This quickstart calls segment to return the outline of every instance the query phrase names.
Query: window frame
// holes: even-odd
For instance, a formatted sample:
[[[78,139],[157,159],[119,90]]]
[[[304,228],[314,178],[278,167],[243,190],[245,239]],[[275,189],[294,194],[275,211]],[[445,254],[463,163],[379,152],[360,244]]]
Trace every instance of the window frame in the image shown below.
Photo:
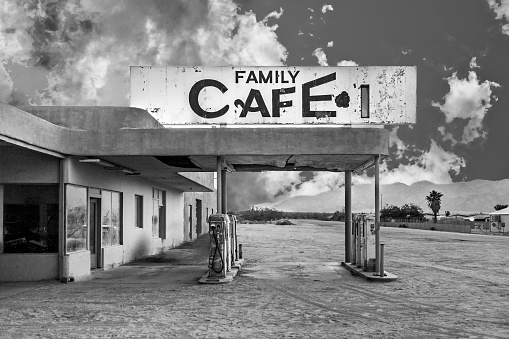
[[[166,239],[166,191],[156,188],[152,188],[152,221],[151,225],[152,227],[151,232],[152,238],[157,239]],[[157,206],[157,230],[154,218],[156,217],[155,212]]]
[[[143,215],[144,217],[144,196],[135,194],[135,200],[134,198],[135,203],[134,210],[135,215],[134,218],[134,223],[135,229],[140,229],[144,228]]]
[[[123,193],[118,191],[108,190],[102,189],[101,193],[101,248],[117,246],[123,245]],[[114,206],[113,197],[118,194],[118,229],[118,243],[112,243],[113,235],[114,224],[113,215],[113,208]],[[105,238],[103,234],[103,228],[106,226],[103,224],[105,208],[104,209],[105,204],[108,204],[108,195],[109,197],[109,211],[112,215],[109,216],[109,227],[110,231],[109,238],[109,243],[105,243]]]

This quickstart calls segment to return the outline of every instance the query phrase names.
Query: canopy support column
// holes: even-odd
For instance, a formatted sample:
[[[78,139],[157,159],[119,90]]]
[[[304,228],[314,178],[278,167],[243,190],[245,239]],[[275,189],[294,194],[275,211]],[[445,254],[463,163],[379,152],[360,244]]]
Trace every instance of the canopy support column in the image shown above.
[[[378,275],[380,271],[380,186],[379,169],[380,155],[376,155],[374,160],[375,164],[375,270]]]
[[[221,205],[222,208],[221,213],[223,214],[227,214],[227,194],[226,190],[227,184],[227,170],[223,168],[221,170],[221,196],[222,200]]]
[[[223,157],[217,157],[216,173],[217,179],[217,186],[216,190],[217,196],[217,212],[218,214],[222,213],[223,209],[222,205],[223,201],[222,195],[223,197],[223,182],[222,169]]]
[[[352,230],[352,221],[351,198],[351,183],[352,171],[348,169],[345,173],[345,262],[347,263],[351,262],[351,258],[352,244],[351,240]]]

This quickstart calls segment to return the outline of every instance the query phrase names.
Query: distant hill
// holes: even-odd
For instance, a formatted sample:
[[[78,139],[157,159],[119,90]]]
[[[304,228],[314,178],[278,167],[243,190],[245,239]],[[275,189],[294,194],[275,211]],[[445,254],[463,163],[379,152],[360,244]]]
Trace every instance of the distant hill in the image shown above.
[[[425,198],[432,189],[443,193],[441,213],[447,210],[453,213],[467,213],[484,212],[488,213],[494,211],[493,207],[497,204],[509,204],[509,178],[500,181],[478,180],[439,185],[426,181],[417,182],[409,186],[401,183],[380,186],[380,192],[382,196],[382,206],[386,204],[400,206],[407,203],[413,203],[421,207],[426,212],[431,212],[426,204]],[[273,206],[275,209],[284,211],[331,212],[342,209],[344,205],[344,189],[339,189],[312,196],[299,196],[287,199]],[[374,185],[353,185],[352,190],[352,212],[369,212],[374,211]]]

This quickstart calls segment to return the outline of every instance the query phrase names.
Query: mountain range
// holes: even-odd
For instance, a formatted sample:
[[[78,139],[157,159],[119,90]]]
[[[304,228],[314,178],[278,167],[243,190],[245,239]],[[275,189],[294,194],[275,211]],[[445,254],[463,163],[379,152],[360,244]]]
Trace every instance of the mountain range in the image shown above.
[[[459,182],[448,184],[437,184],[427,181],[417,182],[411,185],[400,183],[385,185],[380,185],[381,201],[382,206],[390,205],[401,206],[407,203],[413,203],[421,207],[425,213],[432,213],[426,202],[425,197],[433,190],[443,193],[441,209],[441,213],[448,211],[452,213],[488,213],[494,211],[494,206],[498,204],[509,204],[509,178],[500,181],[478,180]],[[345,204],[344,189],[343,188],[309,196],[295,196],[277,203],[271,206],[278,210],[292,212],[298,211],[307,212],[326,212],[341,211]],[[352,190],[352,212],[374,212],[374,185],[353,185]]]

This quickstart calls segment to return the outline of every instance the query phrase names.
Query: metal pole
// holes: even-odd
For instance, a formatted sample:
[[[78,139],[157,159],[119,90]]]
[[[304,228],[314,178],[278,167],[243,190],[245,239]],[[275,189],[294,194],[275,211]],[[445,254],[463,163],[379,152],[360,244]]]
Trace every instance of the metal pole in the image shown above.
[[[351,199],[351,181],[352,171],[348,170],[345,173],[345,262],[347,263],[351,262],[351,258],[352,244],[351,240],[352,226],[352,222]]]
[[[221,172],[221,187],[222,193],[221,192],[222,202],[221,204],[222,208],[221,214],[227,214],[227,197],[226,190],[227,180],[226,176],[227,172],[225,169],[222,169]]]
[[[385,276],[384,265],[384,245],[386,244],[380,244],[380,277],[384,277]]]
[[[217,176],[217,187],[216,191],[217,195],[217,212],[218,214],[222,213],[222,193],[223,195],[222,186],[222,157],[217,157],[217,164],[216,168]]]
[[[375,164],[375,267],[375,273],[380,273],[380,233],[379,235],[380,229],[380,192],[379,164],[380,156],[378,155],[374,158]]]

